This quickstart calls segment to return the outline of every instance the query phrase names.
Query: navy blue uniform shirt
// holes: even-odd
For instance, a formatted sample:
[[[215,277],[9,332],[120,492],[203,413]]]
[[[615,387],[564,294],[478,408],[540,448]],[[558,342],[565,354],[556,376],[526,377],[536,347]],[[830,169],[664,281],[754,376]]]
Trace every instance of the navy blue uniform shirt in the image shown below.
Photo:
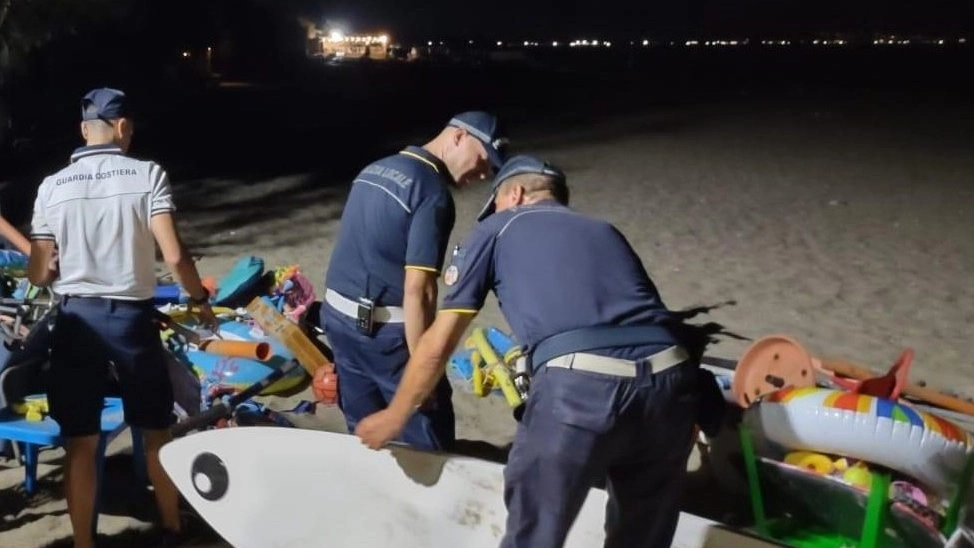
[[[445,252],[455,220],[455,205],[449,189],[452,179],[445,165],[423,148],[410,146],[397,154],[380,159],[364,168],[354,181],[341,218],[339,233],[326,273],[326,286],[352,299],[367,297],[374,300],[378,306],[402,306],[405,268],[414,268],[439,273],[442,268]]]
[[[655,286],[648,276],[639,258],[623,235],[610,223],[583,215],[552,200],[495,213],[476,225],[465,241],[453,251],[452,261],[443,278],[449,288],[439,310],[475,313],[482,307],[489,291],[494,291],[502,311],[518,343],[533,348],[539,341],[552,335],[579,328],[604,325],[630,325],[648,323],[669,314]],[[591,352],[625,359],[638,359],[674,341],[656,341],[646,346],[597,350]]]

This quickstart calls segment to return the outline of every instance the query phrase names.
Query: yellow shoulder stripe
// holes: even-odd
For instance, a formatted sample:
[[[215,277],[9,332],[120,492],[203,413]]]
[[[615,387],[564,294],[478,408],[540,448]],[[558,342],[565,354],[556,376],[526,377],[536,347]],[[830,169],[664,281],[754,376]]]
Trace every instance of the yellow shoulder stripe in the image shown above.
[[[417,270],[439,274],[439,270],[430,267],[410,265],[406,265],[404,269],[410,269]]]

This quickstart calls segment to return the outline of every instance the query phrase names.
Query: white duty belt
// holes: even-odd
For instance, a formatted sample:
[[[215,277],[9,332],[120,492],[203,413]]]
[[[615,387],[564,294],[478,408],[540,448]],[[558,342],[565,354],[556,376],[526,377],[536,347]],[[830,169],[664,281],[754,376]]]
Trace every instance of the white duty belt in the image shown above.
[[[650,356],[633,361],[580,352],[568,354],[551,359],[544,364],[548,367],[555,367],[585,371],[621,377],[636,377],[640,368],[648,368],[648,373],[656,374],[683,363],[689,359],[689,354],[682,346],[670,346],[664,350]]]
[[[326,289],[325,301],[339,312],[353,319],[358,319],[358,302],[347,298],[332,289]],[[377,323],[404,323],[404,311],[402,307],[382,307],[376,306],[373,310],[373,321]]]

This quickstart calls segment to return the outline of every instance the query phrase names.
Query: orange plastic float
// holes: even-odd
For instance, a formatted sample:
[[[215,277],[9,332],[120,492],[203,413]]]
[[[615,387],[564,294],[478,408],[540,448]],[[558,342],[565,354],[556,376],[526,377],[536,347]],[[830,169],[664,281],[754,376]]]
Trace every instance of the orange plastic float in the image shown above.
[[[737,364],[732,384],[732,392],[737,402],[741,407],[746,408],[759,399],[786,387],[808,387],[816,385],[812,358],[800,343],[785,335],[770,335],[757,340],[747,349]]]
[[[262,341],[228,340],[208,339],[200,342],[200,349],[206,352],[231,357],[238,357],[262,361],[267,361],[271,356],[271,347],[268,342]]]

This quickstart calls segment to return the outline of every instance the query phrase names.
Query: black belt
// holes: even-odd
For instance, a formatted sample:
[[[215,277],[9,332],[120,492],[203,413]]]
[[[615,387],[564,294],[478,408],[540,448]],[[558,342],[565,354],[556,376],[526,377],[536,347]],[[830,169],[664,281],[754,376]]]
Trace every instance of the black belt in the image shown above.
[[[60,304],[63,305],[72,300],[76,300],[92,302],[105,302],[120,305],[126,305],[140,308],[151,307],[153,303],[153,299],[139,300],[134,300],[113,298],[100,296],[76,295],[69,295],[61,295]]]

